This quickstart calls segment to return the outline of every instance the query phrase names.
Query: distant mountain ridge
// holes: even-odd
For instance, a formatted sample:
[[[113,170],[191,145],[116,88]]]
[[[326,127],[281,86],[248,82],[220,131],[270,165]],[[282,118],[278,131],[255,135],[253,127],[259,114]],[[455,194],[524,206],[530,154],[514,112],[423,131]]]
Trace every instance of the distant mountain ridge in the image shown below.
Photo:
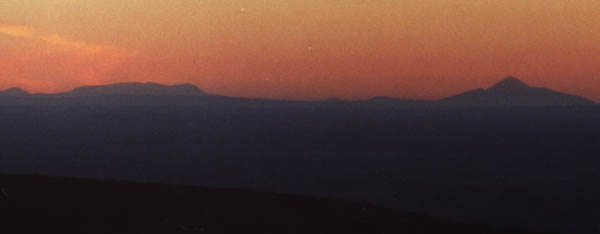
[[[475,89],[453,96],[435,101],[403,99],[379,96],[367,100],[357,101],[347,101],[336,98],[331,98],[323,102],[332,104],[339,103],[354,103],[374,105],[412,106],[437,105],[446,106],[585,106],[598,104],[585,98],[540,87],[532,87],[515,77],[509,76],[487,89]],[[0,97],[7,97],[11,99],[28,97],[43,98],[63,98],[96,97],[121,96],[125,98],[129,96],[137,96],[139,100],[142,96],[164,97],[193,97],[210,96],[226,98],[227,97],[207,94],[199,88],[191,84],[166,85],[149,82],[143,83],[134,82],[92,86],[83,86],[63,93],[47,94],[31,94],[24,90],[17,88],[12,88],[0,92]],[[234,98],[239,101],[252,99]],[[143,101],[146,105],[153,101]]]
[[[130,82],[128,83],[122,83],[94,86],[83,86],[64,93],[58,94],[62,96],[94,96],[117,95],[126,95],[137,96],[141,95],[164,96],[202,96],[207,94],[197,87],[191,84],[187,84],[173,85],[169,86],[150,82],[144,83]]]
[[[449,105],[472,106],[578,106],[595,105],[596,103],[585,98],[540,87],[533,87],[528,85],[517,78],[509,76],[493,86],[487,89],[477,89],[468,91],[461,94],[440,100],[440,104]]]
[[[0,91],[0,96],[5,96],[20,97],[29,95],[30,94],[26,91],[22,89],[18,88],[9,88],[9,89],[2,91]]]
[[[2,91],[0,89],[0,96],[23,97],[82,97],[105,96],[204,96],[208,94],[197,87],[191,84],[166,85],[150,82],[140,83],[142,82],[127,82],[125,83],[119,83],[103,85],[87,86],[82,86],[66,92],[47,94],[32,94],[20,88],[12,88]]]

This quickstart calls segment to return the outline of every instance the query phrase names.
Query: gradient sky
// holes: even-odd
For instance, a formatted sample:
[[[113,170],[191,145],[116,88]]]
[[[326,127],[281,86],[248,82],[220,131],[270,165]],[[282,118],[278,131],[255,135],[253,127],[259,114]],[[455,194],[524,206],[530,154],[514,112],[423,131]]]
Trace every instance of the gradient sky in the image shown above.
[[[577,94],[600,102],[600,0],[298,0],[1,0],[0,5],[0,88],[21,87],[34,92],[58,92],[85,85],[132,81],[151,81],[169,84],[192,83],[209,92],[232,96],[302,99],[320,99],[335,96],[348,99],[361,99],[377,96],[433,99],[455,94],[464,90],[488,86],[509,75],[517,76],[529,84]]]

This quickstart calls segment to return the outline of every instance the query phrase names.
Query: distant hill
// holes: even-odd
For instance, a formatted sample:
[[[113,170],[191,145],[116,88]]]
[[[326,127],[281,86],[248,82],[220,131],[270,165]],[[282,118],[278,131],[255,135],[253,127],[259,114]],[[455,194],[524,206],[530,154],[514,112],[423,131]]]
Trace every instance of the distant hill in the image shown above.
[[[362,103],[382,105],[380,104],[397,105],[414,106],[425,105],[431,103],[431,101],[420,100],[412,99],[406,99],[394,98],[382,96],[377,96],[370,99],[361,102],[364,102]]]
[[[129,82],[131,83],[121,83],[96,86],[84,86],[64,93],[56,94],[60,96],[76,97],[91,96],[112,96],[116,95],[131,96],[141,96],[139,95],[148,96],[202,96],[207,94],[194,85],[188,84],[175,85],[169,86],[151,82],[145,83]]]
[[[450,105],[473,106],[578,106],[595,105],[596,103],[587,99],[574,95],[562,93],[548,89],[539,87],[532,87],[514,77],[508,77],[488,89],[477,89],[465,92],[461,94],[440,100],[439,104]]]
[[[22,89],[18,88],[9,88],[9,89],[2,91],[0,91],[0,96],[6,96],[19,97],[28,96],[29,94],[28,92]]]
[[[186,233],[370,233],[417,233],[421,234],[434,233],[494,234],[509,233],[536,233],[520,229],[501,228],[485,225],[459,222],[417,214],[407,213],[366,204],[302,197],[228,189],[212,189],[199,187],[149,184],[54,177],[0,175],[0,229],[5,233]]]

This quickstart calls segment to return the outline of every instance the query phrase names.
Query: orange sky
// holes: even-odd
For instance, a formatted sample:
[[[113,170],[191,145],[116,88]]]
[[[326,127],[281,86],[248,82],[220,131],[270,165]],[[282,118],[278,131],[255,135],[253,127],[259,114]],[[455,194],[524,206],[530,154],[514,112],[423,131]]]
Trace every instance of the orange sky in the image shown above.
[[[50,92],[63,91],[82,85],[132,81],[151,81],[169,84],[190,82],[209,92],[233,96],[303,99],[318,99],[336,96],[349,99],[360,99],[378,96],[431,99],[447,96],[469,89],[489,86],[507,75],[516,76],[531,84],[577,94],[600,101],[600,0],[311,0],[1,0],[0,5],[0,90],[15,86],[35,92]]]

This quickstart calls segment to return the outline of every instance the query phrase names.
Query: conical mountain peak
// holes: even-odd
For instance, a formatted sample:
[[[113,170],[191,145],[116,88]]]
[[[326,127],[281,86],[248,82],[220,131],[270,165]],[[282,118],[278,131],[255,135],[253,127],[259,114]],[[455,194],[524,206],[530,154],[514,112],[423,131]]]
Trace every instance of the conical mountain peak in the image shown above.
[[[574,95],[563,93],[548,89],[539,87],[533,87],[528,85],[515,77],[509,76],[486,90],[480,89],[468,91],[458,95],[444,99],[442,102],[454,105],[498,106],[567,106],[565,105],[575,106],[594,105],[594,102]]]
[[[528,85],[522,81],[515,77],[509,76],[496,84],[487,90],[493,91],[512,90],[517,90],[529,88],[529,85]]]

